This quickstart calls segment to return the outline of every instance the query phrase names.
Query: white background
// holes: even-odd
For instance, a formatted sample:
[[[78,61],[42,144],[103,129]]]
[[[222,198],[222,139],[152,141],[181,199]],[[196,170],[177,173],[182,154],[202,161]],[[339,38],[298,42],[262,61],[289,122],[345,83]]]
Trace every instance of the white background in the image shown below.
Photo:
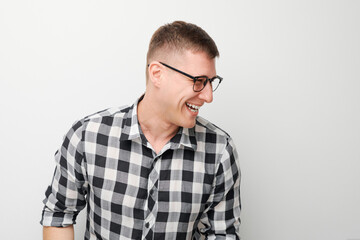
[[[0,1],[0,148],[1,164],[0,173],[1,239],[40,239],[42,230],[39,224],[45,190],[52,177],[54,166],[53,154],[60,145],[63,136],[74,121],[104,108],[130,104],[145,91],[145,57],[150,36],[159,26],[178,19],[195,23],[205,29],[217,43],[221,56],[217,63],[217,71],[225,80],[215,94],[213,103],[202,108],[201,114],[230,133],[237,144],[242,170],[242,221],[241,234],[245,240],[323,240],[360,239],[360,13],[360,1],[175,1],[24,1]],[[85,220],[81,218],[77,224],[78,236],[82,235]]]

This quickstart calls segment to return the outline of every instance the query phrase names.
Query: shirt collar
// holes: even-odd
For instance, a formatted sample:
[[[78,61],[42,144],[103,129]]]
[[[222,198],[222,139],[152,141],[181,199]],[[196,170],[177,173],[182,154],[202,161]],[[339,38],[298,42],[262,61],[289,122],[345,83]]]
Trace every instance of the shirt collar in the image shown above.
[[[143,96],[142,96],[137,100],[136,100],[134,104],[131,106],[122,110],[125,113],[123,117],[122,126],[122,130],[120,138],[120,140],[130,140],[141,139],[140,128],[140,126],[138,122],[137,111],[137,107],[138,103],[142,100]]]
[[[144,95],[137,99],[133,105],[129,107],[121,110],[125,112],[123,119],[122,126],[122,130],[120,138],[121,141],[126,140],[132,140],[136,141],[137,140],[141,142],[145,145],[148,143],[142,131],[141,130],[140,125],[138,121],[137,110],[138,103],[142,100]],[[185,147],[191,148],[196,151],[197,147],[197,143],[195,135],[195,127],[191,128],[187,128],[179,127],[177,134],[170,140],[171,148],[178,148],[181,144]]]
[[[192,148],[195,152],[197,148],[197,143],[195,135],[195,127],[191,128],[186,128],[180,127],[178,132],[171,140],[171,141],[173,144],[182,145],[185,147]]]

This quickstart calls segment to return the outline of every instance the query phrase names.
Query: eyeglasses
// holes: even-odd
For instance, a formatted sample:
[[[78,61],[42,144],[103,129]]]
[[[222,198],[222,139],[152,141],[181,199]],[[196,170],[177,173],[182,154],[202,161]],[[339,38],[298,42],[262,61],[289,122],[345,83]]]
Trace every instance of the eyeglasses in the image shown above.
[[[216,76],[212,78],[208,78],[207,76],[192,76],[184,72],[179,70],[164,63],[160,62],[163,65],[181,74],[190,78],[194,81],[193,90],[195,92],[199,92],[203,90],[208,82],[210,83],[213,92],[217,89],[221,82],[222,82],[223,78],[217,75]]]

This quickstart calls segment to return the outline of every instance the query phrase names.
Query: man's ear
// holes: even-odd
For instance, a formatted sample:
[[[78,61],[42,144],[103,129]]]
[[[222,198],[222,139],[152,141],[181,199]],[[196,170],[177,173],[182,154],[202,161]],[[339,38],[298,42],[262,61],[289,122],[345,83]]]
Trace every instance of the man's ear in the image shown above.
[[[161,84],[162,75],[163,73],[163,69],[162,65],[158,62],[153,62],[149,64],[148,68],[149,80],[152,84],[154,86],[158,88]]]

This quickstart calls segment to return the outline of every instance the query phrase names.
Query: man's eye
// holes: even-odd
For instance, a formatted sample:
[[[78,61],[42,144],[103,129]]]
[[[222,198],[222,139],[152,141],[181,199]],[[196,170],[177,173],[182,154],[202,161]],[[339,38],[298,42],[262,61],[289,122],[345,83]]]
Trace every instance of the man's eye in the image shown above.
[[[200,83],[204,83],[206,80],[206,78],[204,77],[198,77],[200,78],[196,78],[196,82]]]

